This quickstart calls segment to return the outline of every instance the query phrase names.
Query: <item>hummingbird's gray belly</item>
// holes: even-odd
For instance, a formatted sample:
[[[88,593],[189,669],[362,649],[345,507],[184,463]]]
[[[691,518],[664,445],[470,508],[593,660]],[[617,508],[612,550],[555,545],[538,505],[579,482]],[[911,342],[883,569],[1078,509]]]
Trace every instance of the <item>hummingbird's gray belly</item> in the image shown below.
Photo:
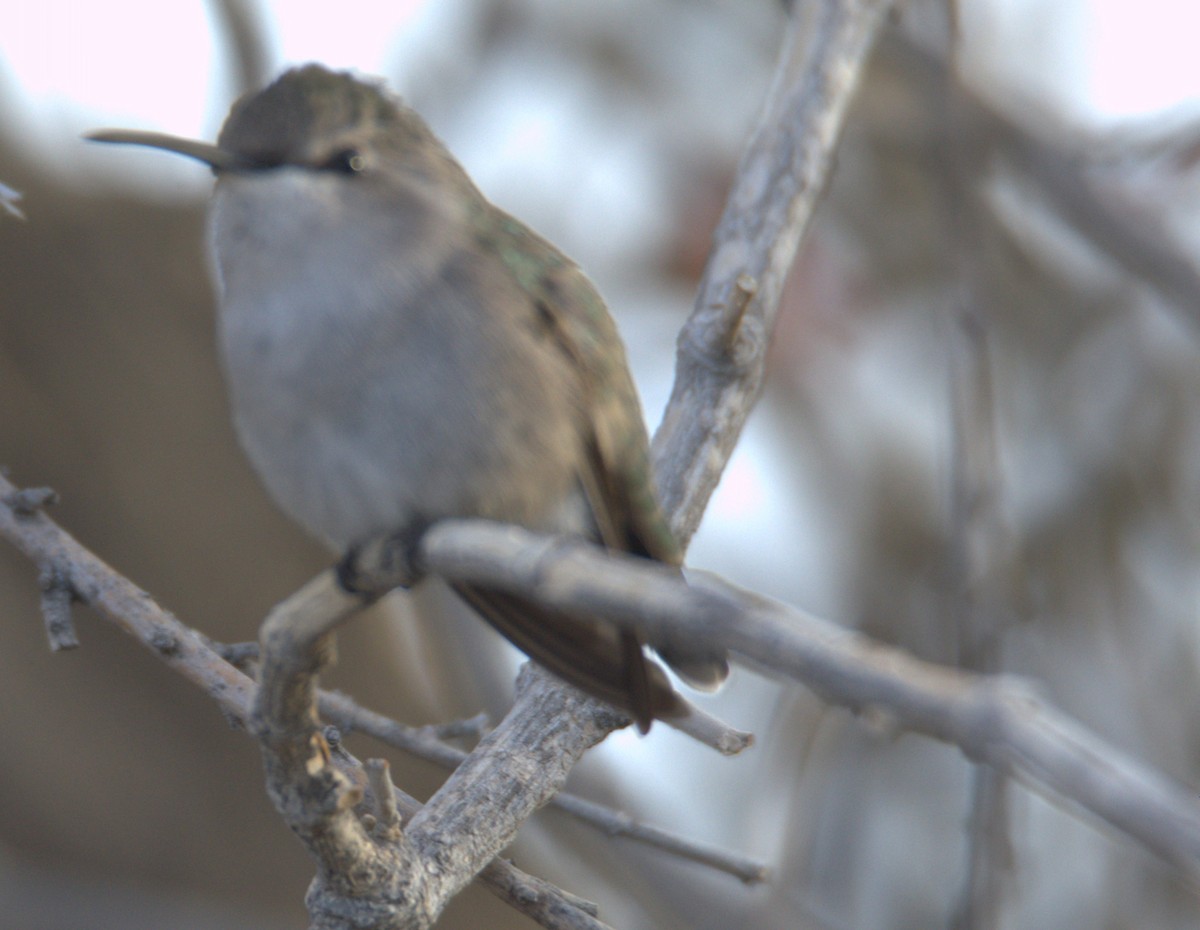
[[[355,325],[347,325],[344,292],[338,314],[324,312],[326,295],[316,294],[278,306],[260,300],[249,306],[228,300],[221,318],[223,352],[237,432],[249,458],[277,503],[312,534],[339,548],[443,517],[474,516],[514,522],[538,529],[578,530],[583,507],[576,486],[581,445],[560,359],[544,348],[517,343],[536,334],[498,330],[479,318],[478,308],[445,306],[445,287],[410,295],[403,307],[371,308],[368,299],[359,304]]]

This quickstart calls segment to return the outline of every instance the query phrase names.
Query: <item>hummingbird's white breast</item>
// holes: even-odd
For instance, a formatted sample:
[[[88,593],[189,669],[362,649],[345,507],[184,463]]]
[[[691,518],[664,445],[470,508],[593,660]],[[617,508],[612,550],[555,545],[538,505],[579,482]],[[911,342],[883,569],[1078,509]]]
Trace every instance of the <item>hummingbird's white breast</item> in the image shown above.
[[[238,434],[255,468],[281,507],[314,534],[338,548],[444,516],[482,516],[548,528],[562,528],[564,509],[578,515],[576,480],[580,442],[575,417],[574,374],[538,333],[523,323],[527,299],[494,257],[478,253],[461,216],[430,195],[391,199],[389,210],[359,180],[288,167],[246,176],[225,176],[218,182],[210,217],[210,241],[219,297],[219,341]]]

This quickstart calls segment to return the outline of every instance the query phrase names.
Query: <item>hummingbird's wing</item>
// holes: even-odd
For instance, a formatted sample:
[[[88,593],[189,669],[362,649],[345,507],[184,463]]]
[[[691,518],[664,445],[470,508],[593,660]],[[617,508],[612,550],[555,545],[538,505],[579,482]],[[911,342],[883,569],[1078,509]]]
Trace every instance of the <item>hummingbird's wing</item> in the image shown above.
[[[613,320],[593,284],[578,267],[554,251],[560,262],[546,262],[539,295],[545,306],[555,308],[551,332],[577,371],[581,372],[582,394],[590,436],[585,437],[585,454],[579,477],[603,543],[608,547],[679,566],[683,558],[657,497],[649,455],[649,443],[636,390],[629,371],[622,343]],[[729,673],[724,652],[689,648],[686,643],[652,644],[677,674],[694,687],[709,691],[720,685]]]
[[[499,261],[505,275],[530,297],[529,312],[539,331],[579,375],[573,394],[580,405],[581,448],[578,479],[600,542],[609,548],[679,566],[682,556],[657,499],[648,455],[648,442],[639,401],[614,322],[594,286],[573,262],[514,218],[489,205],[476,219],[475,229],[485,247],[477,254]],[[631,713],[644,733],[653,718],[676,716],[686,708],[660,667],[646,658],[640,636],[597,617],[570,615],[546,609],[495,589],[459,585],[454,589],[516,646],[563,679]],[[659,650],[665,659],[690,682],[704,688],[718,685],[728,673],[724,655],[672,645]]]
[[[505,592],[478,586],[458,584],[452,588],[489,623],[526,654],[565,681],[629,713],[644,734],[653,720],[686,714],[686,706],[671,686],[661,668],[646,659],[638,636],[598,618],[572,615],[542,607]]]
[[[596,288],[574,262],[515,218],[488,204],[482,214],[475,217],[482,253],[492,256],[529,301],[528,313],[539,331],[577,375],[575,388],[586,455],[580,476],[600,538],[606,546],[678,566],[682,556],[656,497],[640,403],[617,328]]]

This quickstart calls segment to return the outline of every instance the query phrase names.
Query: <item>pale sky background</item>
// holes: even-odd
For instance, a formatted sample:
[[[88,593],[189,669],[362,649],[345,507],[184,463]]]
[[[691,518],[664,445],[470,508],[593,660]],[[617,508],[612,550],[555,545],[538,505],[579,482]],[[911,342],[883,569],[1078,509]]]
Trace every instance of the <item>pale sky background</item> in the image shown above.
[[[49,144],[94,125],[138,125],[191,136],[213,136],[225,109],[214,113],[213,75],[225,72],[214,59],[213,33],[205,4],[144,0],[43,0],[5,5],[0,43],[0,82],[19,106],[22,133]],[[1200,34],[1200,5],[1170,0],[970,0],[962,5],[972,55],[995,79],[1016,84],[1037,99],[1061,106],[1088,122],[1101,125],[1125,117],[1156,113],[1184,103],[1200,104],[1200,68],[1196,67],[1195,37]],[[461,4],[423,0],[359,0],[351,12],[332,14],[327,3],[310,0],[273,4],[269,15],[282,58],[289,62],[317,60],[334,67],[352,67],[368,73],[403,68],[405,48],[449,42],[461,17]]]

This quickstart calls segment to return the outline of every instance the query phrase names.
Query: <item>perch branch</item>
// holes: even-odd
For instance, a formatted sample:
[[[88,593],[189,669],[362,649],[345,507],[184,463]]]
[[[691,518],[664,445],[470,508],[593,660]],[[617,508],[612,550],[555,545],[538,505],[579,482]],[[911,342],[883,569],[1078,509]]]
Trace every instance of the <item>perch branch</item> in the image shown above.
[[[804,613],[734,589],[708,576],[693,576],[688,584],[646,562],[479,521],[445,522],[430,529],[420,547],[426,563],[448,578],[481,582],[521,593],[550,605],[598,612],[653,633],[671,628],[724,646],[766,668],[804,683],[829,702],[894,721],[898,725],[960,746],[966,754],[1027,782],[1059,802],[1091,812],[1190,874],[1200,873],[1200,810],[1193,793],[1123,754],[1039,699],[1019,680],[1004,676],[977,676],[914,659],[903,652]],[[224,661],[199,636],[153,602],[149,596],[91,554],[42,513],[17,514],[11,506],[0,506],[0,533],[37,564],[50,560],[67,567],[76,595],[149,648],[158,657],[211,695],[234,722],[247,721],[255,683]],[[15,489],[0,476],[0,501]]]
[[[1200,874],[1200,805],[1192,792],[1130,758],[1044,702],[1022,680],[1002,675],[976,675],[926,662],[809,614],[737,589],[709,575],[692,573],[686,584],[667,570],[634,558],[483,521],[445,521],[430,528],[421,543],[421,555],[429,569],[455,581],[482,583],[529,597],[551,607],[594,612],[639,629],[650,638],[684,636],[730,650],[764,668],[807,685],[824,700],[860,712],[867,711],[898,726],[958,745],[967,756],[1028,782],[1054,800],[1089,811],[1191,874]]]
[[[48,517],[39,513],[37,509],[50,501],[42,495],[32,498],[0,477],[0,534],[36,564],[62,564],[77,596],[217,700],[230,722],[243,727],[249,718],[250,700],[257,685],[229,662],[260,654],[258,647],[231,648],[214,644],[163,609],[147,594],[96,557]],[[649,824],[639,822],[620,812],[569,794],[559,794],[552,803],[609,835],[621,835],[723,871],[750,883],[765,880],[766,868],[761,862],[682,837]],[[468,753],[438,739],[432,732],[437,727],[409,727],[361,707],[339,693],[321,692],[317,703],[322,716],[347,731],[359,731],[417,757],[451,769],[457,767]],[[470,734],[478,733],[478,720],[462,724]],[[337,590],[322,592],[337,605]],[[178,648],[163,648],[172,643],[181,644]]]

